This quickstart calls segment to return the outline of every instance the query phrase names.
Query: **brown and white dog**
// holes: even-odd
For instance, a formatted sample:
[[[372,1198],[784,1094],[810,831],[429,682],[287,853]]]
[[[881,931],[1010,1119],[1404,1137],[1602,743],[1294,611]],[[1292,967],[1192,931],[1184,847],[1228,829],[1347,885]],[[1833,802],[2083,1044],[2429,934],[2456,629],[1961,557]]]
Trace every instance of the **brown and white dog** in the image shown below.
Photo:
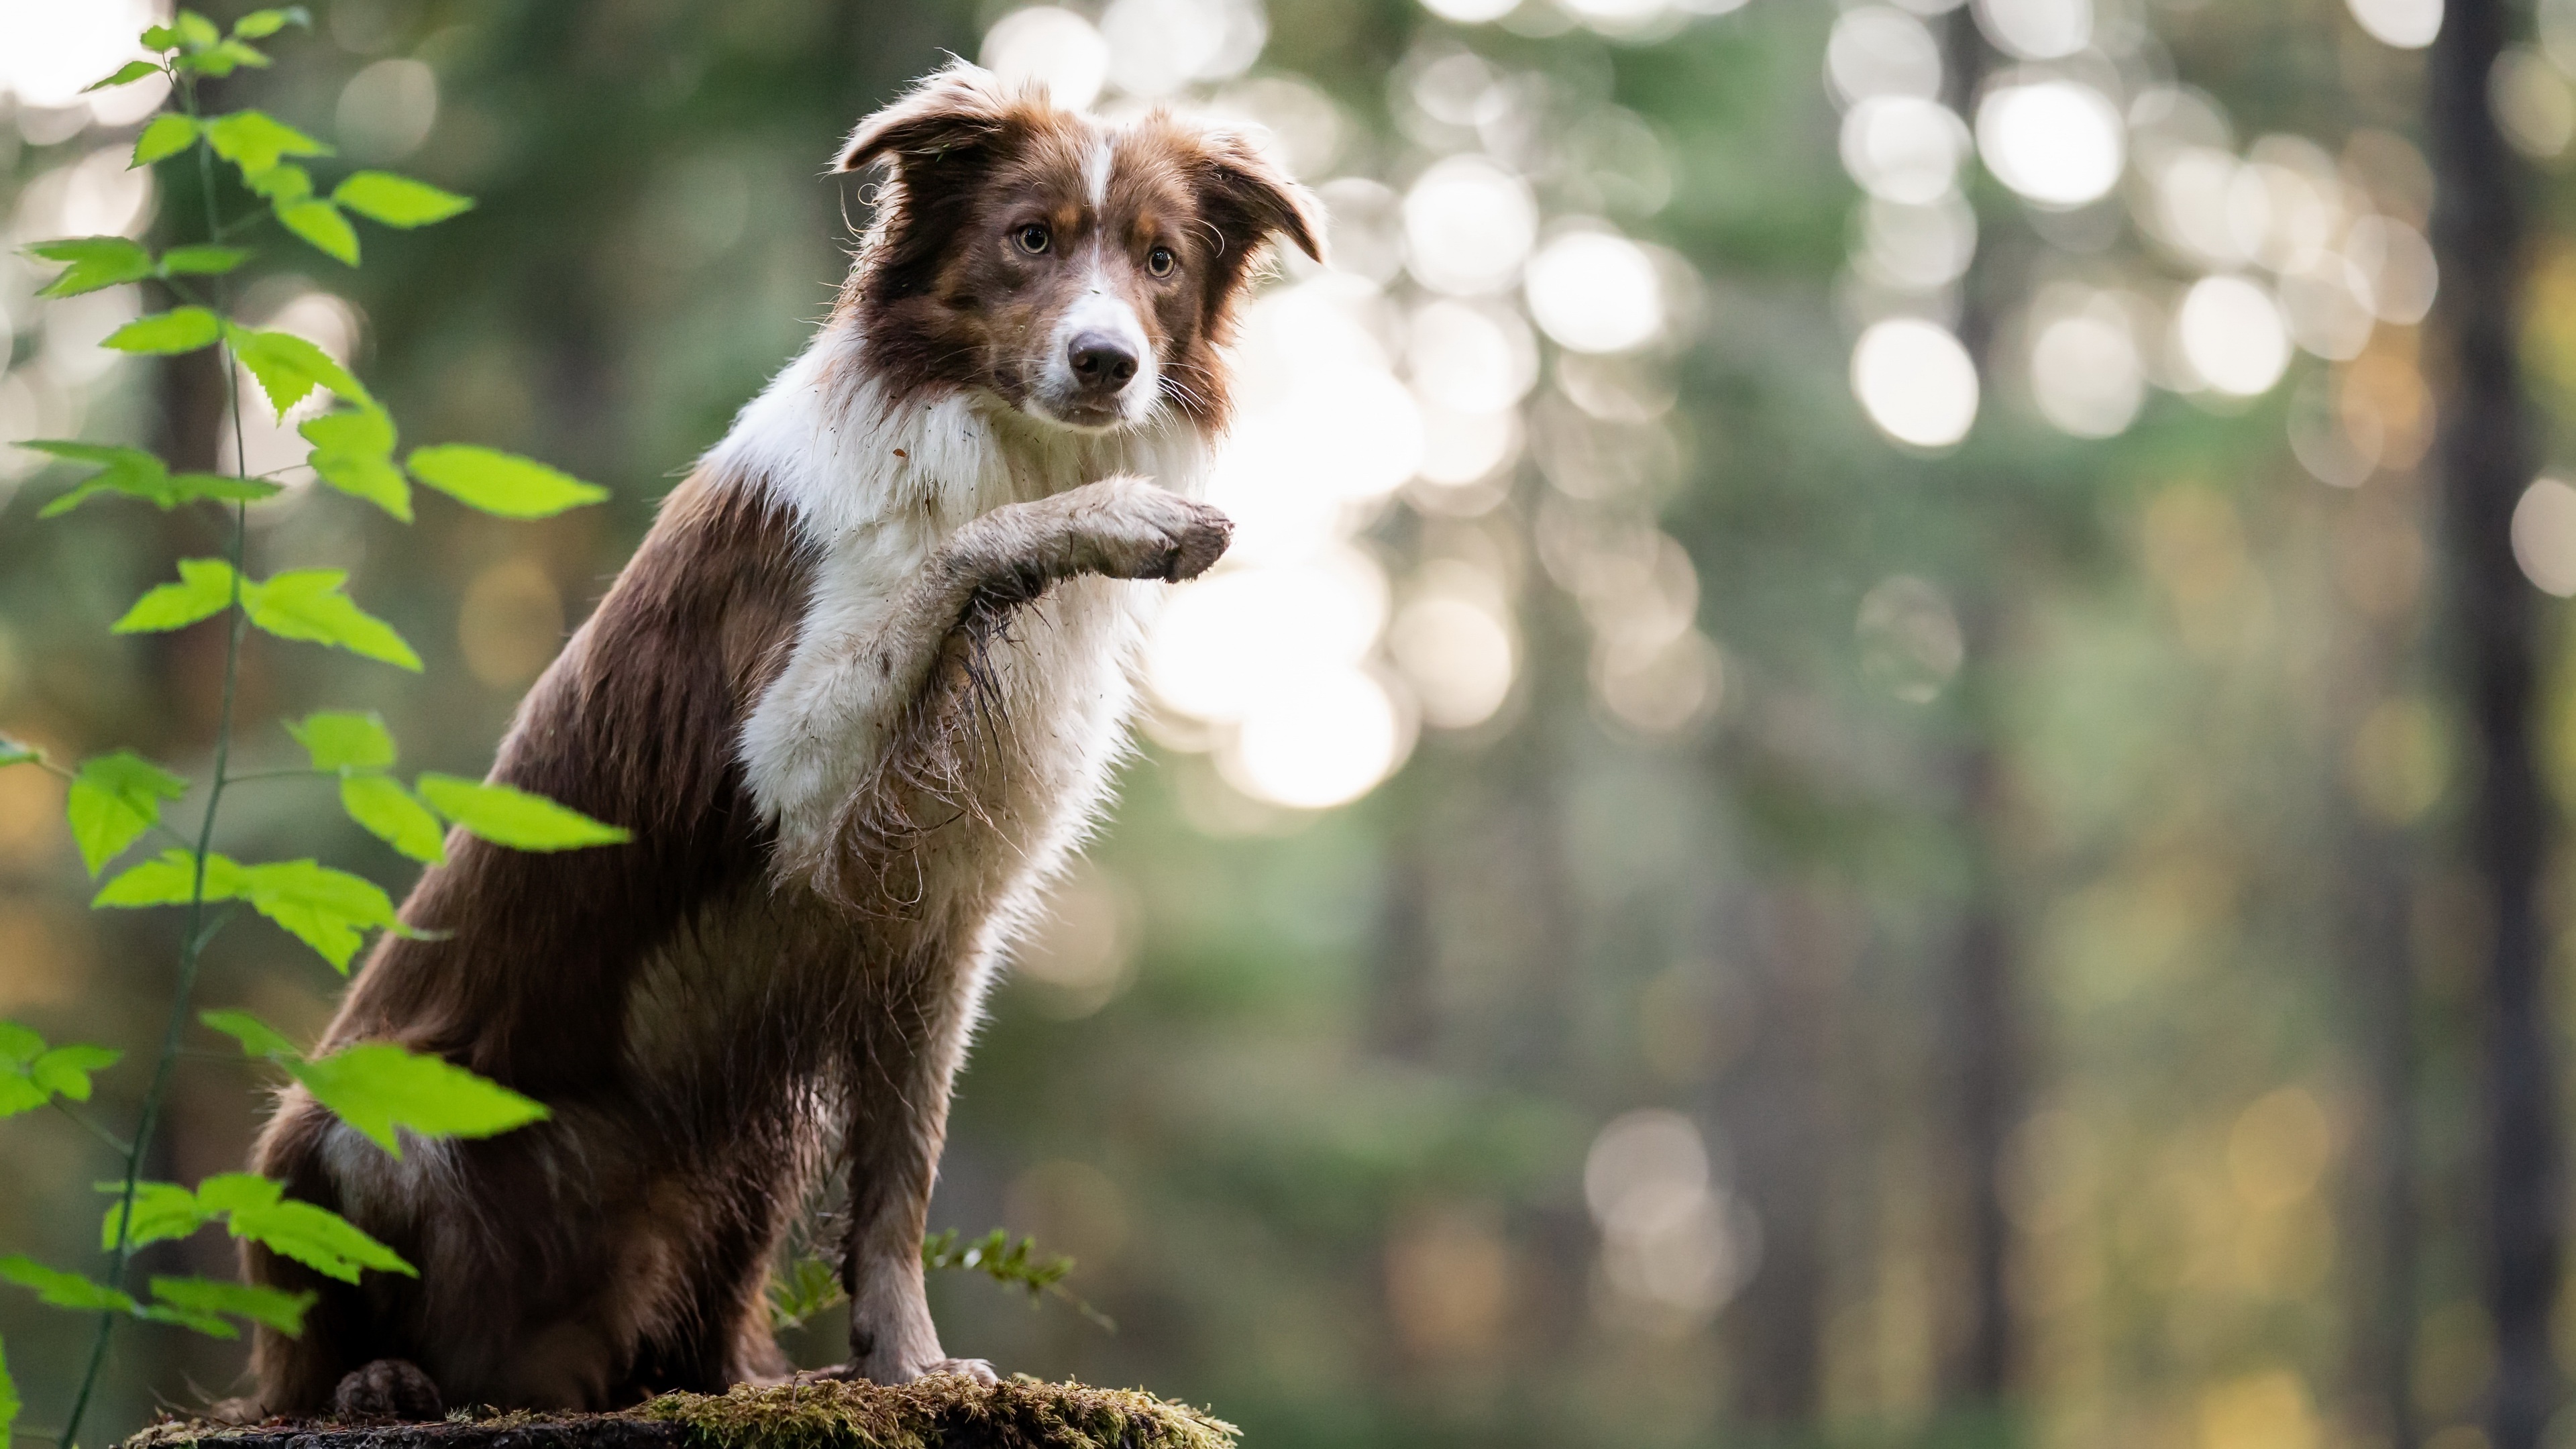
[[[260,1408],[290,1414],[329,1407],[346,1374],[361,1406],[434,1385],[449,1403],[596,1408],[783,1373],[767,1322],[764,1283],[792,1216],[836,1142],[850,1183],[843,1277],[852,1299],[850,1373],[883,1382],[990,1368],[945,1354],[925,1306],[920,1249],[951,1085],[997,963],[1101,804],[1126,735],[1139,642],[1163,582],[1198,575],[1227,547],[1228,520],[1193,499],[1226,418],[1224,342],[1271,237],[1320,254],[1313,200],[1239,138],[1158,112],[1113,126],[958,63],[861,124],[837,159],[842,172],[889,164],[874,219],[829,322],[673,494],[632,562],[523,704],[492,775],[634,830],[631,845],[541,856],[456,837],[403,909],[428,939],[385,939],[357,978],[322,1046],[384,1039],[443,1056],[548,1104],[551,1120],[488,1141],[411,1141],[396,1160],[291,1089],[256,1146],[256,1168],[381,1237],[420,1269],[345,1287],[252,1247],[252,1279],[321,1294],[298,1340],[262,1331],[253,1354]]]

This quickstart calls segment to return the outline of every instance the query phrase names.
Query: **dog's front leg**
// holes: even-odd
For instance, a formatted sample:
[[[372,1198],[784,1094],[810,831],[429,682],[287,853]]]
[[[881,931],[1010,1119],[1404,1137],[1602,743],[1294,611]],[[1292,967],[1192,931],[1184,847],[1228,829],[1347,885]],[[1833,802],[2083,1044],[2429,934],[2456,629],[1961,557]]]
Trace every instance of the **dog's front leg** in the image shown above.
[[[810,618],[785,669],[762,697],[744,729],[743,752],[749,783],[764,814],[777,825],[780,850],[791,873],[810,875],[825,865],[835,843],[833,826],[858,789],[880,768],[901,732],[905,712],[920,698],[950,640],[971,616],[1028,602],[1058,580],[1082,574],[1177,581],[1197,576],[1223,554],[1232,526],[1222,513],[1134,477],[1116,476],[1043,499],[996,508],[959,528],[912,578],[876,607],[853,607],[847,616]]]

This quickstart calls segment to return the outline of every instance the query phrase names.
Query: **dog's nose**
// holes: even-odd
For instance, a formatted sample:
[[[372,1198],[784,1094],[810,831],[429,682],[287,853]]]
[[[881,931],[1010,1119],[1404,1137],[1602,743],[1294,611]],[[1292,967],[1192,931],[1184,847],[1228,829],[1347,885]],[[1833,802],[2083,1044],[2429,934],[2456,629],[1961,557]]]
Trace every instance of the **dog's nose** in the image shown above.
[[[1069,344],[1069,361],[1079,385],[1086,391],[1114,393],[1124,388],[1138,370],[1138,358],[1127,343],[1110,333],[1093,331],[1077,335]]]

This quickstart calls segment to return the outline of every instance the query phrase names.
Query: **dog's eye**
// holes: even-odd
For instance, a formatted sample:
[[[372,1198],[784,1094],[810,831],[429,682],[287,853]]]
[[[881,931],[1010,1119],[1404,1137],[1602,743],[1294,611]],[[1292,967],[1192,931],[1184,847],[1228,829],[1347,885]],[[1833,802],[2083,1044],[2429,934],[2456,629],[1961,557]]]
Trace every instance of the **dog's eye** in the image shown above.
[[[1020,249],[1031,255],[1043,254],[1049,249],[1050,237],[1046,227],[1036,224],[1030,224],[1019,228],[1015,234],[1015,240]]]
[[[1157,246],[1150,252],[1147,261],[1149,272],[1157,278],[1167,277],[1174,271],[1176,264],[1176,257],[1170,249]]]

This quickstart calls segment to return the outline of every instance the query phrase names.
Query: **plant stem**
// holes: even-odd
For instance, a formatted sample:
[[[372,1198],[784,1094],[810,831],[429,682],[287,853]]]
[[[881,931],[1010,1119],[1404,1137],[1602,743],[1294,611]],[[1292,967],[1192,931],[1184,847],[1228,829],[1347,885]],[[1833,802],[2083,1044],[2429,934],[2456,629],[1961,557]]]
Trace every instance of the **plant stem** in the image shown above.
[[[119,1139],[97,1122],[57,1097],[50,1103],[56,1110],[86,1130],[120,1156],[131,1154],[131,1145]]]
[[[211,840],[226,785],[241,652],[247,625],[241,591],[247,537],[246,503],[235,503],[229,550],[233,584],[227,612],[226,654],[211,783],[194,846],[194,874],[174,993],[161,1050],[126,1157],[109,1284],[121,1284],[136,1250],[131,1238],[132,1211],[144,1158],[151,1145],[187,1021],[187,1009],[208,938],[205,887]],[[99,1379],[120,1313],[101,1312],[89,1360],[58,1443],[72,1446]],[[247,467],[235,364],[228,344],[219,341],[216,355],[234,435],[237,474]],[[195,147],[208,237],[223,235],[215,199],[215,177],[210,149],[201,137]],[[194,77],[184,78],[179,89],[185,113],[193,120],[199,115]],[[220,304],[229,285],[219,277],[216,284]]]

